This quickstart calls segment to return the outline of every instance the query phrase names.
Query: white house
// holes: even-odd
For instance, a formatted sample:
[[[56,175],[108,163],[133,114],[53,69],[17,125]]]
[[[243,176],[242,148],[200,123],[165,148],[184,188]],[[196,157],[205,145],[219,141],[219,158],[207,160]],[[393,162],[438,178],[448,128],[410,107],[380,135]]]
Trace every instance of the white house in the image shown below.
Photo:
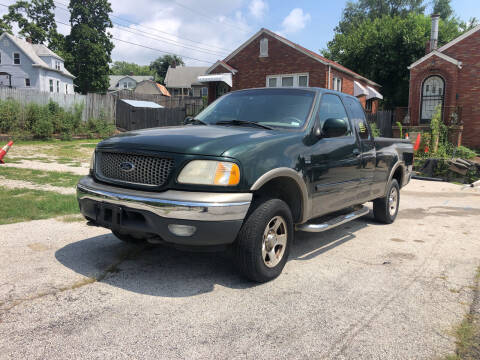
[[[22,39],[4,32],[0,37],[0,86],[4,86],[25,89],[34,89],[47,92],[52,92],[66,94],[73,94],[74,90],[73,79],[75,78],[64,66],[64,60],[59,56],[42,44],[33,44]]]
[[[120,90],[133,90],[136,88],[137,84],[143,81],[148,80],[154,80],[154,76],[146,76],[124,75],[110,75],[109,78],[110,85],[108,91],[112,92]]]

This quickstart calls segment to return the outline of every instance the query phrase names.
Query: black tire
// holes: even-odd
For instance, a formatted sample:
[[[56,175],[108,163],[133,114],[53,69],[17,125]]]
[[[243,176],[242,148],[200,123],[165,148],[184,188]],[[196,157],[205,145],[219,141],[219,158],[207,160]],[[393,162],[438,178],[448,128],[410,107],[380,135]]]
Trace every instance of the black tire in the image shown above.
[[[145,239],[143,238],[138,238],[131,235],[127,233],[123,233],[118,231],[112,230],[112,233],[120,240],[126,243],[135,244],[141,244],[145,242]]]
[[[290,247],[294,237],[294,231],[291,211],[288,205],[283,201],[279,199],[259,199],[252,204],[252,208],[239,233],[235,244],[234,255],[237,266],[242,274],[249,279],[253,281],[262,283],[272,280],[280,275],[288,259]],[[267,251],[270,246],[269,252],[278,255],[275,259],[270,259],[268,252],[264,258],[264,251]],[[264,242],[264,234],[269,228],[268,234],[265,238],[268,240]],[[276,230],[277,220],[280,226]],[[280,244],[285,241],[285,245]]]
[[[387,192],[385,197],[377,199],[373,201],[373,208],[374,218],[381,223],[390,224],[394,222],[397,216],[400,202],[400,191],[398,183],[396,179],[392,179],[389,184]],[[396,200],[394,205],[390,200],[392,193],[396,194]]]

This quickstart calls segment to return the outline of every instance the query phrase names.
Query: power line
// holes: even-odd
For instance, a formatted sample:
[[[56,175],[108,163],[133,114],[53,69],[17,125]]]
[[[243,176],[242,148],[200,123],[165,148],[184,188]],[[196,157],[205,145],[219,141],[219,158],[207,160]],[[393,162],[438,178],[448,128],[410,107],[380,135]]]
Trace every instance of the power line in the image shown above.
[[[173,55],[177,55],[187,59],[194,60],[196,61],[205,63],[210,64],[213,62],[196,58],[180,54],[174,54],[174,53],[155,48],[148,46],[136,43],[121,39],[116,38],[112,36],[112,40],[129,44],[155,51],[166,54]],[[71,28],[71,25],[60,21],[55,19],[55,23],[63,25]],[[7,5],[3,4],[0,3],[0,6],[8,7]]]
[[[181,43],[171,39],[166,38],[156,35],[148,33],[138,29],[128,27],[124,25],[116,23],[117,22],[112,21],[113,24],[115,24],[118,30],[130,33],[136,35],[155,40],[163,41],[169,43],[173,45],[192,50],[211,55],[225,57],[226,54],[220,52],[199,47]],[[66,12],[70,12],[68,9],[58,6],[56,7]]]
[[[111,18],[115,18],[121,21],[122,21],[150,30],[168,35],[173,36],[179,39],[191,42],[196,44],[199,42],[197,41],[186,38],[178,36],[178,35],[163,31],[156,28],[146,26],[132,21],[112,14],[110,16]],[[216,45],[206,44],[204,45],[221,50],[229,53],[233,50],[232,49],[224,48]],[[63,5],[68,7],[68,5],[59,1],[54,1],[55,3]],[[121,26],[123,25],[118,24]]]
[[[205,63],[211,64],[212,62],[213,61],[208,61],[195,58],[179,54],[174,54],[174,53],[143,45],[125,40],[113,37],[112,38],[113,40],[144,48],[170,55],[177,55],[183,58],[189,59]],[[71,25],[57,20],[54,21],[58,24],[61,24],[67,26],[71,28]]]
[[[218,20],[195,9],[193,9],[183,4],[182,4],[175,0],[173,0],[174,4],[175,4],[192,12],[204,17],[205,18],[211,20],[211,22],[214,22],[220,24],[229,26],[229,27],[237,29],[245,33],[249,33],[249,31],[238,26],[230,23],[228,22],[224,22],[218,21]]]

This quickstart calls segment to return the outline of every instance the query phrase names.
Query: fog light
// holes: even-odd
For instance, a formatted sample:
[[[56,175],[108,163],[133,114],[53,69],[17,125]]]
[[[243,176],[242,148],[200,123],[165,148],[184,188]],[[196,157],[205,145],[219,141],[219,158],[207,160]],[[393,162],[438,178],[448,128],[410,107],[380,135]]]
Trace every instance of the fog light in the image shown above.
[[[184,237],[188,236],[192,236],[195,232],[197,227],[193,226],[185,225],[174,224],[170,224],[169,223],[168,228],[170,232],[177,236],[182,236]]]

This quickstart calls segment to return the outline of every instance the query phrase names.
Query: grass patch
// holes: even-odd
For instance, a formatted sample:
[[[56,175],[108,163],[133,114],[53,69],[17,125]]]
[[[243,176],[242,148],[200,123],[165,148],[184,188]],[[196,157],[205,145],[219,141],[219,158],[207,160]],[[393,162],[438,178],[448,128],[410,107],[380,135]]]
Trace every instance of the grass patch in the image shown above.
[[[474,312],[476,308],[472,307],[472,310],[467,314],[459,325],[454,329],[453,334],[456,339],[456,347],[455,354],[452,354],[445,357],[445,360],[476,360],[480,359],[480,314]],[[479,300],[479,296],[478,291],[480,291],[480,267],[478,267],[475,279],[475,290],[474,302]]]
[[[52,192],[36,190],[22,189],[8,189],[0,187],[0,214],[0,224],[6,224],[27,221],[50,218],[63,215],[75,214],[79,212],[77,201],[75,195],[63,195]]]
[[[64,172],[49,171],[45,171],[10,167],[0,168],[0,176],[3,176],[8,179],[13,180],[19,180],[26,181],[42,185],[49,185],[63,187],[74,187],[82,176]]]

